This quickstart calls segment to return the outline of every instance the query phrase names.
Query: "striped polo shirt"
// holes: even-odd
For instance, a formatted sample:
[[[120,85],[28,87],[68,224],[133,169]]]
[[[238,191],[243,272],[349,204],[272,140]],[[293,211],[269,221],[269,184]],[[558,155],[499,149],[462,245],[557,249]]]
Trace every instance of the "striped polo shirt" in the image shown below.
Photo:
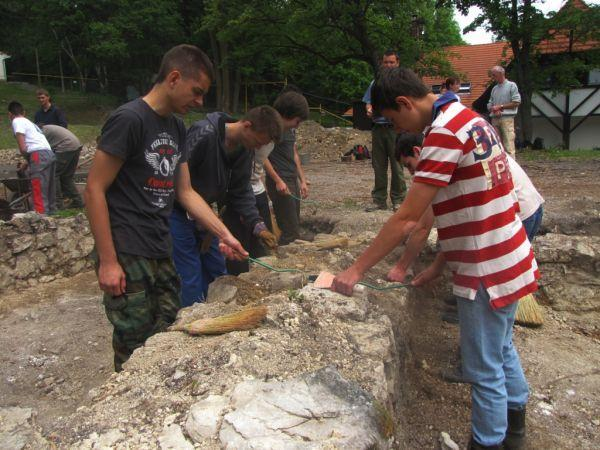
[[[432,203],[437,226],[440,245],[446,260],[453,273],[453,290],[455,295],[473,300],[480,285],[486,288],[493,308],[501,308],[536,290],[539,273],[533,251],[521,222],[517,215],[519,207],[506,154],[502,148],[500,139],[492,126],[474,112],[457,102],[441,104],[435,103],[433,124],[425,131],[425,137],[414,181],[443,187],[438,192]]]

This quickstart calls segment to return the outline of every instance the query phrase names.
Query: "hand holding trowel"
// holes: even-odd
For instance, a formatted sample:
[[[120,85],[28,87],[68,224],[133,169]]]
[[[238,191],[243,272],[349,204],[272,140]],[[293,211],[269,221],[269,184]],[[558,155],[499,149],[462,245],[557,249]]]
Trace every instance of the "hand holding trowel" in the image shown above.
[[[336,276],[329,272],[321,271],[314,281],[314,287],[321,289],[332,289],[333,282]],[[353,288],[353,294],[360,293],[364,293],[365,287],[356,283]]]

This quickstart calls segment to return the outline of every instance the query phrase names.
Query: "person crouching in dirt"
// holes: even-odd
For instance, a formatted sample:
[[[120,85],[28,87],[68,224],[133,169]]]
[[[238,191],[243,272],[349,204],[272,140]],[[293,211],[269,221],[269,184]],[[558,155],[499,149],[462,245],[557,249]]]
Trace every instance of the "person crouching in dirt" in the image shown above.
[[[517,353],[512,342],[512,327],[518,299],[536,290],[539,273],[532,249],[516,210],[514,189],[507,156],[493,127],[478,115],[452,98],[437,98],[410,69],[394,68],[381,73],[373,88],[373,103],[393,124],[397,131],[424,132],[425,137],[412,187],[398,211],[388,220],[372,243],[348,269],[336,276],[331,287],[344,295],[352,295],[353,287],[367,271],[403,241],[415,228],[419,220],[431,205],[437,223],[439,242],[447,262],[454,274],[453,291],[457,298],[461,327],[460,339],[463,373],[472,385],[472,434],[469,445],[471,449],[522,448],[525,435],[524,419],[529,390]]]
[[[538,231],[542,221],[544,200],[535,187],[525,172],[515,160],[508,156],[508,160],[513,182],[519,205],[518,215],[524,226],[528,239],[532,242]],[[424,248],[434,222],[433,210],[429,207],[421,218],[407,241],[404,252],[396,264],[389,272],[387,276],[388,280],[398,282],[404,282],[409,271],[420,252]],[[406,132],[398,135],[396,142],[396,158],[402,167],[406,167],[412,176],[416,173],[422,149],[423,135],[415,133]],[[420,286],[431,280],[440,276],[445,264],[443,253],[438,253],[435,263],[413,279],[413,285]]]
[[[224,210],[222,214],[224,222],[231,225],[233,234],[245,241],[248,232],[256,236],[269,248],[275,248],[278,240],[268,229],[256,206],[256,201],[250,183],[254,151],[272,141],[279,142],[283,127],[280,116],[274,108],[265,105],[253,108],[239,121],[221,112],[209,113],[206,118],[193,124],[187,132],[186,145],[192,187],[210,204],[216,204]],[[176,202],[170,218],[170,228],[173,241],[173,259],[182,284],[181,299],[183,307],[205,301],[209,285],[214,279],[227,273],[225,260],[218,250],[218,240],[206,229],[197,227],[196,222],[188,217],[183,206]]]
[[[274,214],[277,224],[281,231],[279,242],[282,246],[288,244],[300,237],[300,203],[299,198],[308,198],[308,184],[297,149],[295,132],[300,123],[308,118],[309,112],[309,107],[305,97],[293,88],[289,87],[275,100],[274,107],[282,117],[285,130],[281,142],[277,143],[264,164],[266,172],[266,185],[269,197],[272,201]]]
[[[247,254],[202,198],[191,187],[186,153],[184,149],[185,125],[174,113],[186,114],[190,108],[200,106],[213,78],[212,64],[203,51],[191,45],[179,45],[168,51],[163,57],[155,85],[147,95],[125,104],[112,113],[103,127],[97,150],[88,177],[84,198],[91,230],[94,237],[98,282],[104,293],[103,301],[108,319],[113,325],[114,370],[119,371],[135,349],[142,346],[147,338],[167,328],[173,322],[180,307],[179,280],[171,258],[171,244],[168,223],[175,195],[181,206],[196,220],[221,239],[220,249],[230,258],[244,258]]]

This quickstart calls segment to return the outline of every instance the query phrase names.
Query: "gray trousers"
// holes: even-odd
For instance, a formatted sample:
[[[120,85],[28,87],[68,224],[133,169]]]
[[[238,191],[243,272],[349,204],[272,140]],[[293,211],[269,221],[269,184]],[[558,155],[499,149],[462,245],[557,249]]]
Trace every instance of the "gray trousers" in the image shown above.
[[[396,133],[392,127],[374,124],[372,131],[372,164],[374,171],[374,186],[371,194],[374,203],[381,206],[385,207],[387,203],[388,193],[388,167],[391,167],[390,198],[393,204],[401,204],[406,194],[406,186],[402,168],[395,158],[395,147]]]
[[[80,147],[77,151],[58,152],[55,154],[56,158],[56,170],[55,175],[59,182],[58,187],[60,187],[57,197],[57,202],[59,207],[65,207],[64,200],[67,199],[70,201],[69,207],[74,208],[79,208],[83,207],[83,202],[74,182],[74,176],[77,166],[81,150]]]
[[[34,210],[41,214],[53,214],[56,210],[55,170],[56,160],[54,153],[50,150],[42,150],[29,153],[29,173],[31,181],[31,190]]]
[[[279,240],[279,245],[285,245],[299,238],[300,232],[300,202],[288,195],[282,194],[277,191],[275,182],[268,176],[266,178],[266,188],[273,205],[273,210],[277,224],[281,231],[281,236]],[[293,195],[299,198],[300,194],[297,178],[282,177],[288,188]]]

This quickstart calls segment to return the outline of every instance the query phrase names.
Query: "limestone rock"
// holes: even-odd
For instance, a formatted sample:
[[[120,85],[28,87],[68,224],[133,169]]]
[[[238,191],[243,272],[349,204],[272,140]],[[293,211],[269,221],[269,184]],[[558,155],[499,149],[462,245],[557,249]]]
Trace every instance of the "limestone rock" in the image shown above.
[[[185,428],[189,436],[196,442],[200,442],[204,439],[212,439],[216,437],[220,420],[223,413],[229,404],[229,398],[218,395],[210,395],[205,399],[191,406]]]
[[[231,275],[224,275],[215,280],[209,285],[207,297],[207,302],[212,303],[216,302],[223,303],[228,303],[234,299],[238,291],[235,281],[236,277]]]
[[[27,278],[36,271],[36,262],[32,259],[30,255],[24,254],[17,256],[16,266],[14,271],[16,278],[21,279],[25,279]]]
[[[40,249],[41,248],[45,248],[50,247],[56,244],[56,239],[53,233],[51,232],[45,232],[37,236],[37,244],[36,248]]]
[[[162,433],[158,439],[161,450],[193,450],[194,446],[188,441],[186,439],[184,435],[180,426],[176,424],[172,424],[165,427]]]
[[[376,415],[371,396],[357,385],[343,379],[335,368],[327,367],[312,373],[306,374],[295,379],[282,382],[245,381],[237,385],[232,395],[233,410],[225,415],[219,436],[222,446],[227,449],[249,448],[276,449],[284,448],[293,449],[353,448],[354,449],[387,448],[387,444],[378,431]]]
[[[349,297],[327,290],[314,288],[312,285],[308,285],[298,292],[308,300],[303,306],[311,311],[309,313],[315,317],[320,317],[329,315],[333,315],[339,319],[344,320],[364,321],[367,313],[368,305],[368,301],[362,296]]]
[[[31,408],[9,407],[4,407],[0,409],[0,450],[20,450],[26,448],[44,449],[49,448],[48,444],[39,433],[32,425],[33,415],[33,411]]]
[[[306,282],[306,277],[302,273],[296,272],[284,272],[280,273],[276,272],[272,272],[265,280],[265,284],[270,291],[275,292],[283,290],[298,289],[302,287]]]
[[[21,253],[29,248],[34,243],[34,239],[33,235],[27,234],[23,234],[13,240],[12,245],[12,251],[13,255]]]

